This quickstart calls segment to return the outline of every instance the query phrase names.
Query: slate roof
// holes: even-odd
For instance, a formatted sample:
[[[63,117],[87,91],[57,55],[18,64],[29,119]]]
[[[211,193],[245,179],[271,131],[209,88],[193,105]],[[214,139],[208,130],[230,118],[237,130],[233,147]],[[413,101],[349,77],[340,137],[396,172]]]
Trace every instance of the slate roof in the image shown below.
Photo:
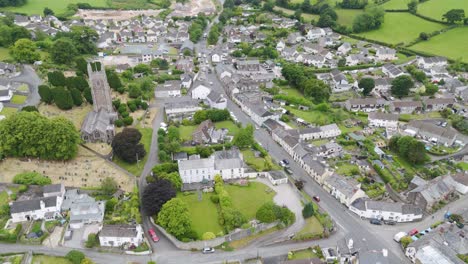
[[[454,180],[449,176],[442,176],[434,179],[428,182],[427,184],[419,186],[409,192],[414,193],[420,193],[424,198],[429,205],[444,198],[445,194],[446,195],[455,189],[454,184]]]
[[[54,196],[50,197],[43,197],[30,200],[18,201],[13,202],[10,207],[10,213],[19,213],[32,211],[39,210],[41,209],[40,204],[41,201],[43,201],[45,205],[46,208],[53,207],[55,207],[57,203],[57,196]]]
[[[62,188],[63,184],[49,184],[51,185],[47,185],[43,186],[43,191],[44,195],[46,193],[51,193],[60,192]]]
[[[134,225],[128,225],[123,224],[119,225],[103,225],[103,226],[100,232],[99,236],[104,237],[136,237],[138,233],[137,231],[137,227]]]
[[[195,169],[214,168],[213,159],[210,158],[207,158],[203,159],[195,159],[183,160],[179,161],[178,166],[179,164],[179,170],[188,170]]]
[[[368,114],[368,118],[369,120],[374,119],[383,120],[394,121],[398,121],[399,117],[399,115],[397,114],[386,113],[378,112],[372,112]]]
[[[385,69],[390,72],[393,76],[396,76],[403,73],[403,72],[394,65],[392,64],[386,64],[382,67]]]
[[[356,187],[360,184],[354,179],[349,177],[346,177],[346,178],[336,174],[332,174],[331,176],[326,179],[325,180],[326,183],[331,186],[338,190],[349,198],[349,197],[353,197],[354,193],[360,188]]]

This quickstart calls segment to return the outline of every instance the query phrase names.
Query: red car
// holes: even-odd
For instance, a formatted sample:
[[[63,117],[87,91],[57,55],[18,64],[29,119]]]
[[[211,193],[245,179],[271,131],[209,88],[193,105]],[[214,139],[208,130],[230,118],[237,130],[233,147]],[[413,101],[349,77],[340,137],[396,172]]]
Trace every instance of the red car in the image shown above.
[[[153,242],[157,242],[159,241],[159,237],[156,234],[155,230],[152,228],[148,230],[148,232],[150,236],[153,241]]]
[[[420,232],[416,229],[411,229],[413,230],[409,231],[408,235],[411,236],[418,234]]]
[[[316,202],[320,202],[320,197],[318,196],[313,196],[313,198]]]

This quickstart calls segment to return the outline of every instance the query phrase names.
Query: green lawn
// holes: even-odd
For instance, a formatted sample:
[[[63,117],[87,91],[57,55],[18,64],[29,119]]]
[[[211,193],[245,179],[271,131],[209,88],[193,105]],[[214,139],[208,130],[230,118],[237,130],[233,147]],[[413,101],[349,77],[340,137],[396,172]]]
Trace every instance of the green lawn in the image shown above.
[[[468,1],[464,0],[431,0],[422,3],[418,5],[418,13],[438,20],[442,20],[442,16],[448,11],[452,9],[464,9],[465,13],[465,17],[468,12]]]
[[[215,126],[217,129],[226,128],[229,130],[228,134],[231,135],[235,135],[239,131],[239,127],[231,121],[223,121],[221,122],[217,122],[216,121]]]
[[[400,53],[395,54],[397,55],[398,59],[393,62],[396,64],[402,64],[410,61],[414,59],[415,58],[417,57],[415,56],[408,56],[404,54]]]
[[[194,126],[179,126],[178,130],[179,128],[180,137],[182,141],[188,141],[192,140],[192,134],[198,126],[196,125],[192,125]]]
[[[445,56],[452,59],[456,60],[461,58],[463,62],[468,62],[468,52],[466,52],[467,48],[468,38],[468,27],[460,27],[448,31],[439,35],[432,37],[429,41],[420,42],[415,45],[410,47],[412,50],[425,52],[437,55]]]
[[[347,26],[351,26],[355,17],[363,12],[362,10],[348,9],[335,9],[336,12],[338,16],[338,22],[339,24]]]
[[[305,220],[306,224],[305,225],[300,231],[296,233],[296,237],[300,238],[299,237],[311,234],[312,235],[318,235],[323,233],[323,227],[315,216],[308,218]]]
[[[8,48],[0,47],[0,61],[8,60],[12,59],[11,54],[10,56],[9,50]]]
[[[211,194],[205,193],[202,194],[202,199],[200,202],[198,199],[198,194],[196,193],[189,195],[185,195],[182,193],[178,193],[177,197],[183,200],[188,204],[189,210],[190,215],[192,220],[192,227],[197,233],[200,238],[206,232],[212,232],[215,234],[217,234],[223,230],[218,221],[218,212],[216,206],[210,199]]]
[[[29,91],[29,88],[27,84],[21,84],[17,89],[18,91],[27,92]]]
[[[319,17],[318,15],[310,14],[303,13],[302,16],[303,17],[305,22],[309,22],[312,20],[318,21]],[[294,14],[294,10],[292,10],[284,8],[277,6],[276,7],[275,5],[274,10],[281,11],[285,14],[287,15],[291,15]],[[302,0],[295,0],[297,1],[301,1],[302,3]]]
[[[225,188],[232,198],[234,207],[241,211],[248,220],[255,218],[256,212],[265,202],[272,201],[274,196],[275,196],[275,192],[267,186],[261,183],[257,182],[250,182],[249,186],[243,186],[225,185]]]
[[[349,176],[356,175],[356,172],[360,172],[359,171],[359,169],[356,165],[343,162],[337,165],[338,168],[336,172],[337,173],[341,175]],[[357,173],[358,174],[360,173]]]
[[[4,205],[8,205],[9,199],[9,197],[6,191],[2,191],[0,194],[0,207]],[[0,228],[4,228],[2,227],[4,226],[0,227]]]
[[[45,7],[48,7],[53,10],[55,14],[59,14],[64,13],[67,9],[68,4],[84,3],[88,3],[96,7],[107,7],[107,0],[28,0],[26,4],[22,6],[18,7],[14,7],[2,8],[2,10],[6,10],[18,13],[24,13],[29,15],[34,14],[38,14],[42,15]]]
[[[143,170],[145,164],[149,155],[150,147],[151,147],[152,135],[153,130],[150,128],[139,128],[138,130],[142,133],[142,137],[140,141],[144,146],[147,153],[144,158],[139,161],[138,163],[132,164],[126,162],[121,160],[116,157],[114,157],[113,161],[119,166],[123,168],[131,173],[136,176],[139,177]]]
[[[289,106],[284,107],[295,116],[300,118],[310,123],[322,125],[329,124],[330,122],[329,114],[317,111],[305,111],[296,109]]]
[[[15,108],[8,107],[4,107],[2,110],[1,112],[0,110],[0,115],[4,115],[4,116],[8,117],[13,114],[17,112],[18,110]]]
[[[19,105],[24,103],[26,101],[27,97],[28,96],[18,95],[13,95],[13,96],[10,102],[13,104],[19,104]]]
[[[408,0],[391,0],[381,5],[384,9],[388,10],[403,9],[407,9],[407,4],[412,1]]]
[[[293,252],[291,260],[294,260],[307,259],[315,258],[319,257],[317,255],[313,253],[312,249],[303,249],[305,250],[293,251]]]
[[[61,257],[48,256],[44,255],[35,255],[32,260],[32,264],[72,264],[70,261],[65,258]]]
[[[430,33],[444,28],[446,26],[436,23],[427,21],[408,13],[385,13],[385,20],[381,28],[371,31],[358,34],[360,36],[375,40],[381,41],[392,44],[407,43],[418,38],[421,32],[425,32]],[[463,45],[461,42],[459,45]]]
[[[456,165],[461,169],[465,171],[468,171],[468,163],[466,162],[461,162]]]

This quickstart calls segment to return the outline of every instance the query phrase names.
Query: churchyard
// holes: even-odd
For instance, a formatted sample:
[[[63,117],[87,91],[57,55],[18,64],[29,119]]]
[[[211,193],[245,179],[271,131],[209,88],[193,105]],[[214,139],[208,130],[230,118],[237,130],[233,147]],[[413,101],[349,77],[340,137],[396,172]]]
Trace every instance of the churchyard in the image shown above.
[[[135,183],[133,177],[127,174],[121,169],[107,161],[99,157],[92,152],[80,146],[77,157],[67,162],[55,161],[48,161],[35,159],[17,158],[7,158],[0,162],[0,182],[12,182],[13,177],[20,173],[33,171],[38,172],[49,177],[55,183],[62,182],[65,186],[74,187],[79,187],[90,188],[99,187],[103,178],[107,177],[111,177],[116,180],[121,188],[126,191],[132,191],[133,187]]]

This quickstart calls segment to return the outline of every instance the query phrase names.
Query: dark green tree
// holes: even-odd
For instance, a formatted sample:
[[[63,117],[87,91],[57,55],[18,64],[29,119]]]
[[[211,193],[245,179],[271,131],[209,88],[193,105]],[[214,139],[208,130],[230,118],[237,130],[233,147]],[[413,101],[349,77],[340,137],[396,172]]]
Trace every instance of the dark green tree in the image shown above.
[[[370,78],[362,78],[359,82],[358,84],[359,88],[363,89],[363,95],[367,96],[368,95],[369,95],[371,91],[372,91],[375,86],[375,82],[374,79]]]
[[[139,161],[146,155],[146,151],[142,143],[140,142],[142,135],[138,129],[132,128],[126,128],[121,132],[116,134],[112,142],[113,154],[126,162],[131,163],[136,163],[138,158]],[[125,124],[125,117],[124,122]]]
[[[403,76],[399,76],[392,81],[391,91],[392,95],[396,96],[400,98],[408,95],[410,90],[414,85],[413,81],[410,76],[406,75],[401,75]]]
[[[49,86],[45,85],[39,85],[38,90],[38,92],[41,98],[41,102],[42,101],[48,104],[52,103],[53,99],[52,91],[51,90]]]
[[[50,54],[52,59],[55,63],[62,64],[70,64],[73,62],[73,58],[78,54],[74,44],[71,39],[67,38],[61,38],[57,40],[56,40],[52,46],[50,50]]]
[[[68,91],[70,91],[74,106],[81,106],[83,102],[82,95],[79,90],[73,88]]]
[[[44,16],[54,15],[54,11],[51,9],[47,7],[45,7],[43,11]]]
[[[62,71],[55,71],[53,72],[49,72],[47,76],[48,76],[48,80],[51,85],[55,86],[59,86],[64,87],[67,85],[67,81]]]
[[[58,108],[62,109],[63,110],[68,110],[72,108],[74,104],[73,98],[70,91],[62,87],[57,87],[53,89],[52,90],[53,99]]]
[[[443,15],[442,19],[445,19],[448,23],[453,24],[460,21],[463,21],[465,17],[465,11],[462,9],[451,9]]]

